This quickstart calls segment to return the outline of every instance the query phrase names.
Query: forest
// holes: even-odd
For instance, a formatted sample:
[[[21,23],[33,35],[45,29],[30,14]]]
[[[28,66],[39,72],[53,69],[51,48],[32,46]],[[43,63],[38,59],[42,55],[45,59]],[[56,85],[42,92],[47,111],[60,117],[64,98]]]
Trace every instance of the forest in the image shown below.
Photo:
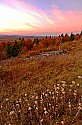
[[[15,42],[8,41],[10,42],[0,42],[0,59],[4,59],[18,56],[19,57],[34,55],[39,53],[43,51],[56,50],[60,49],[60,46],[62,46],[62,44],[66,42],[70,42],[76,40],[78,40],[82,38],[82,30],[79,34],[75,34],[71,33],[69,36],[67,33],[64,35],[62,34],[58,36],[54,37],[50,35],[51,36],[46,36],[42,38],[26,39],[23,38],[25,37],[21,38],[19,36],[19,39],[14,41]]]

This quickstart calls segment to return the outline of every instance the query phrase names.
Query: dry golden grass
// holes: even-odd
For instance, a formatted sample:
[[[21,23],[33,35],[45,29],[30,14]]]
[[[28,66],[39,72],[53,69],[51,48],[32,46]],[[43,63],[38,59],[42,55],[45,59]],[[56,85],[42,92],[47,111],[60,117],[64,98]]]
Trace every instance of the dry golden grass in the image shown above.
[[[82,43],[79,43],[78,46],[74,46],[78,49],[75,50],[73,47],[74,50],[73,50],[68,53],[64,55],[58,56],[48,57],[41,59],[29,59],[29,60],[25,58],[19,59],[18,58],[5,60],[1,62],[0,63],[1,67],[2,65],[3,73],[1,75],[1,80],[5,85],[6,86],[10,85],[12,86],[13,85],[16,86],[19,82],[22,86],[23,82],[25,83],[29,82],[28,88],[30,88],[30,90],[40,87],[44,87],[44,88],[49,86],[57,81],[58,82],[62,80],[66,80],[70,82],[70,80],[77,79],[78,74],[79,75],[82,75],[82,57],[82,53],[81,49]],[[15,84],[14,83],[15,81],[17,83]],[[13,84],[11,85],[11,82]]]
[[[0,107],[1,105],[5,106],[4,98],[9,98],[9,100],[13,101],[17,99],[18,98],[22,98],[26,92],[28,97],[30,97],[33,93],[42,89],[44,91],[46,91],[46,89],[53,90],[53,85],[57,83],[59,83],[63,80],[67,81],[66,85],[71,83],[71,81],[75,81],[77,83],[79,82],[81,85],[82,87],[82,80],[79,80],[78,77],[82,75],[82,43],[78,41],[76,42],[77,41],[70,43],[65,43],[60,47],[63,49],[67,49],[69,52],[63,55],[47,57],[39,59],[31,58],[33,59],[19,58],[17,57],[12,59],[8,59],[3,61],[0,61],[0,98],[1,96],[0,104],[1,102]],[[5,115],[4,117],[6,117]],[[14,125],[14,123],[12,124]]]

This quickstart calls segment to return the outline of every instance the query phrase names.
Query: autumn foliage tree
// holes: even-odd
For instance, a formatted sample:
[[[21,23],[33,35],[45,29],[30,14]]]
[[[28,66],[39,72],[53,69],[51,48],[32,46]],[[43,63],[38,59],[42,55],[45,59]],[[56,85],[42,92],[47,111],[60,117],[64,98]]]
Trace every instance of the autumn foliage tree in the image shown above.
[[[62,40],[61,41],[62,43],[70,41],[69,40],[69,35],[66,33],[64,36],[62,33],[61,38]]]
[[[27,50],[31,50],[33,46],[33,43],[31,39],[26,39],[28,40],[24,41],[24,46],[25,46]]]
[[[6,51],[5,50],[6,42],[1,42],[0,45],[0,59],[5,59],[6,57]]]

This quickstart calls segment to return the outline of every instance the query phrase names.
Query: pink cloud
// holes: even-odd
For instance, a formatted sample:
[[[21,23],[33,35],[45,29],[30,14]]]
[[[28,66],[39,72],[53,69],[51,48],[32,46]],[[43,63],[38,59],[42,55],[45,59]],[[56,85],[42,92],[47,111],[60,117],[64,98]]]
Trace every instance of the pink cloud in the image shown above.
[[[37,9],[37,7],[24,2],[20,0],[11,0],[13,1],[7,0],[7,3],[11,5],[11,6],[15,8],[21,12],[24,12],[29,14],[33,16],[35,17],[33,18],[38,18],[39,21],[39,17],[40,19],[52,24],[53,22],[48,16],[46,13],[47,12],[42,11],[44,10]]]
[[[56,20],[57,27],[57,31],[67,32],[78,31],[82,29],[82,11],[62,11],[56,7],[52,10],[52,14],[54,17],[55,22]]]

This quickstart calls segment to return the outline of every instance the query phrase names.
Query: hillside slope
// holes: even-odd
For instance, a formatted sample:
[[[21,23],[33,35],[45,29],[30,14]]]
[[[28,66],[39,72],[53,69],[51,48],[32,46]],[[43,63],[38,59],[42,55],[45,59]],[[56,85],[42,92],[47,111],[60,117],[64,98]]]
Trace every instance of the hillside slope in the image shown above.
[[[29,98],[35,93],[40,91],[44,91],[45,92],[48,88],[50,92],[51,91],[53,90],[53,85],[56,84],[60,84],[62,80],[63,81],[66,81],[66,85],[70,85],[74,80],[75,84],[79,83],[81,87],[79,90],[81,97],[82,95],[82,79],[78,79],[78,76],[82,77],[82,43],[80,42],[74,42],[70,44],[68,45],[70,46],[64,45],[61,47],[65,49],[65,48],[69,50],[69,52],[65,54],[55,56],[55,55],[43,58],[33,58],[29,59],[25,58],[15,58],[7,60],[1,61],[0,62],[0,95],[1,99],[0,102],[2,107],[4,107],[6,103],[5,100],[5,98],[7,98],[11,101],[9,102],[14,102],[20,98],[23,98],[25,95],[26,94],[27,98]],[[8,120],[9,122],[9,117],[7,113],[7,109],[2,108],[4,109],[3,110],[1,109],[3,113],[2,118],[2,125],[6,122],[7,122],[6,118],[7,116]],[[12,108],[9,107],[8,114],[11,110],[12,112]],[[14,122],[13,124],[11,120],[12,125],[14,125]],[[82,116],[80,119],[82,120]],[[25,124],[27,123],[23,123],[21,124]],[[29,125],[31,124],[30,122]],[[30,99],[29,101],[31,101]],[[5,114],[6,112],[6,116]],[[22,115],[21,117],[23,117]],[[66,124],[68,125],[68,123]],[[79,125],[78,123],[77,125]]]

